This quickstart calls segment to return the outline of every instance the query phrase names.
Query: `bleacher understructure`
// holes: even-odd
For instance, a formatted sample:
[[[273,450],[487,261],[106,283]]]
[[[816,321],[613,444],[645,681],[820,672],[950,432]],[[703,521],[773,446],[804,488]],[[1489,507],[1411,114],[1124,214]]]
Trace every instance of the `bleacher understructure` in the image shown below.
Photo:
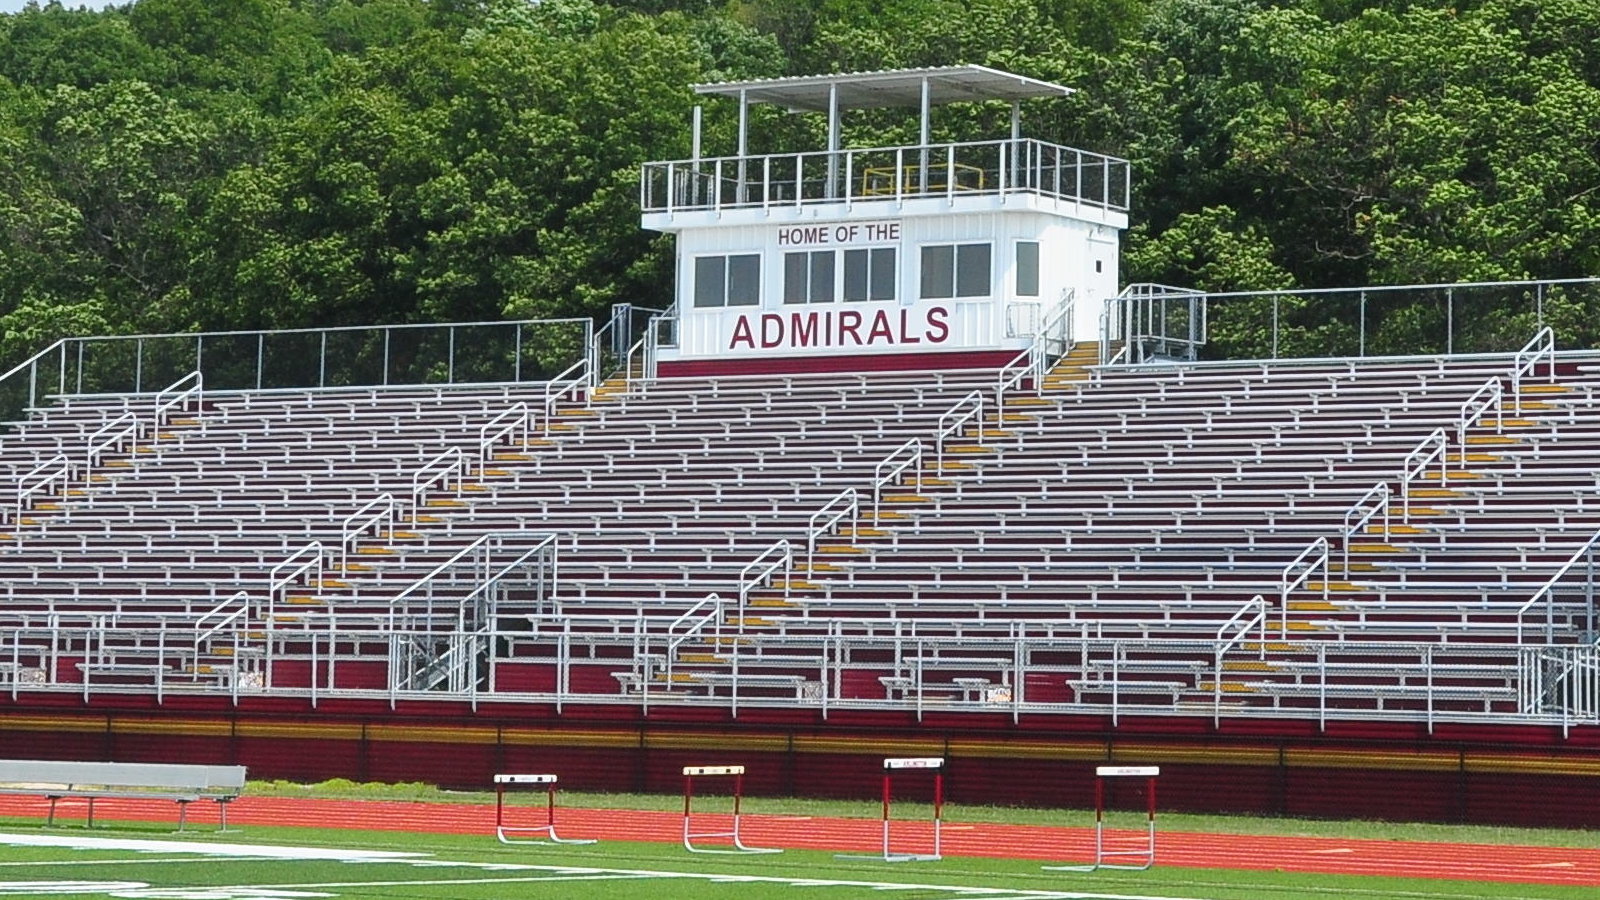
[[[1368,752],[1410,752],[1449,779],[1486,746],[1593,747],[1600,701],[1592,570],[1600,519],[1600,354],[1560,352],[1544,331],[1519,354],[1103,367],[1098,344],[996,370],[645,379],[628,370],[600,379],[596,353],[550,382],[258,390],[210,390],[200,368],[158,392],[51,394],[0,440],[14,495],[1,524],[0,743],[56,735],[62,753],[249,757],[249,728],[288,720],[348,726],[416,729],[415,744],[467,745],[475,723],[493,723],[495,755],[580,744],[615,725],[621,744],[666,722],[670,752],[796,753],[794,740],[869,733],[878,741],[931,742],[977,759],[1048,753],[1051,739],[1081,762],[1118,756],[1128,734],[1205,743],[1221,766],[1255,737],[1336,751],[1354,733]],[[439,755],[362,774],[424,777]],[[781,789],[801,790],[826,767],[791,764]],[[227,741],[206,741],[176,720],[228,729]],[[546,729],[519,743],[505,737],[523,725]],[[787,750],[754,734],[787,734]],[[623,764],[595,763],[595,780]]]

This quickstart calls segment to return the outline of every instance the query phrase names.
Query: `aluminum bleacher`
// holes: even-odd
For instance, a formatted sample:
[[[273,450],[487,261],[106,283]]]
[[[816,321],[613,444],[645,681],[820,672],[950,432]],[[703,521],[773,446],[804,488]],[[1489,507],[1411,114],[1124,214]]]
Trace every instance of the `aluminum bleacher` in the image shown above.
[[[1600,528],[1598,362],[1533,342],[1521,355],[1094,367],[1100,348],[1084,345],[1030,379],[991,370],[646,380],[626,371],[600,383],[597,352],[546,379],[429,385],[215,389],[198,368],[161,391],[60,391],[38,399],[0,444],[15,492],[0,533],[0,686],[10,691],[271,693],[655,705],[696,703],[1025,713],[1080,712],[1544,720],[1565,714],[1564,674],[1593,667],[1593,599],[1576,586]]]

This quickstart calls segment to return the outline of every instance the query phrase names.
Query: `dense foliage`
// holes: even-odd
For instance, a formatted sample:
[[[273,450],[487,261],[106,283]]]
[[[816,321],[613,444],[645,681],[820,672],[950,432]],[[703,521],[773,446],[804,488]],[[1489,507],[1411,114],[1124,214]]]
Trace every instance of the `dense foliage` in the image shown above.
[[[688,154],[692,81],[974,61],[1074,85],[1080,94],[1027,109],[1027,133],[1132,159],[1136,188],[1124,277],[1217,289],[1580,276],[1600,270],[1600,4],[1585,0],[595,0],[139,0],[98,13],[50,2],[0,19],[0,357],[10,360],[63,334],[601,314],[615,300],[662,304],[671,268],[670,242],[637,228],[638,164]],[[819,122],[766,109],[754,117],[754,147],[820,146]],[[1000,106],[940,109],[938,138],[975,139],[1003,133],[1006,109]],[[849,118],[846,138],[857,145],[909,138],[904,116],[860,115]],[[729,110],[708,111],[708,151],[732,147]],[[1577,310],[1568,329],[1585,340],[1588,316]]]

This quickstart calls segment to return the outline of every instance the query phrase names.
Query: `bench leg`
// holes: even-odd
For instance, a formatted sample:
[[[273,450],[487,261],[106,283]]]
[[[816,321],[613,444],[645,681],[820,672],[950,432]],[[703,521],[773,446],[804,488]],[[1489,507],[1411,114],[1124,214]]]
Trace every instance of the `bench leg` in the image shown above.
[[[57,802],[59,798],[53,796],[48,798],[49,802],[49,809],[47,817],[47,827],[53,827]]]
[[[91,797],[88,800],[88,806],[87,827],[92,829],[94,826],[94,814],[95,798]]]
[[[183,800],[179,800],[178,803],[180,810],[180,814],[177,832],[183,832],[185,828],[186,814],[188,801]]]
[[[225,800],[218,800],[220,819],[219,832],[225,832],[228,830],[226,812],[227,814],[228,802]]]

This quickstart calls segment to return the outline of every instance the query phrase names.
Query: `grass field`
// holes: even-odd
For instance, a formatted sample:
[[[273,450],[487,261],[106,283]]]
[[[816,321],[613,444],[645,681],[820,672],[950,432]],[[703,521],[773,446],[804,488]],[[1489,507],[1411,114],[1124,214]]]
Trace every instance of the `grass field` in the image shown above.
[[[169,825],[50,829],[12,819],[0,823],[0,896],[168,898],[175,900],[299,900],[303,898],[571,898],[575,900],[654,900],[683,897],[710,900],[840,900],[844,898],[891,897],[918,900],[1049,900],[1053,898],[1193,898],[1197,900],[1250,900],[1279,897],[1387,897],[1444,900],[1459,898],[1594,898],[1595,888],[1157,867],[1147,872],[1085,873],[1047,872],[1031,862],[964,858],[896,865],[836,858],[833,854],[799,851],[767,856],[700,858],[666,844],[614,842],[566,848],[501,846],[488,836],[398,834],[317,829],[258,827],[223,835],[172,835]]]

